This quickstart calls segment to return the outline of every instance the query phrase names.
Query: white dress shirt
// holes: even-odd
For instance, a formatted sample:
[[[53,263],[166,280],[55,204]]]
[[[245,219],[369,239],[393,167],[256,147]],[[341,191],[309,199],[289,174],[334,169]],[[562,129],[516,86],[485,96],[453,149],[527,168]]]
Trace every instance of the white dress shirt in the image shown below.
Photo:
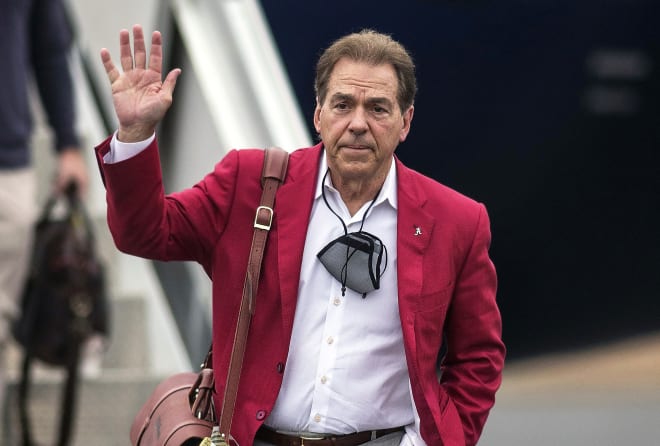
[[[419,435],[418,418],[412,399],[398,307],[396,246],[397,220],[396,168],[393,162],[386,180],[371,209],[369,201],[352,217],[328,175],[322,184],[327,165],[324,155],[319,167],[318,179],[302,261],[298,298],[291,342],[281,389],[275,406],[265,423],[272,428],[289,432],[314,432],[343,434],[360,431],[408,426],[400,446],[425,444]],[[342,218],[349,232],[358,231],[364,218],[363,230],[380,237],[387,251],[387,265],[380,282],[380,289],[368,293],[363,300],[361,293],[348,289],[342,297],[341,283],[328,272],[317,257],[317,253],[331,241],[345,233],[342,224],[326,205],[322,197],[322,186],[330,206]]]
[[[398,306],[396,233],[397,217],[396,170],[393,162],[382,189],[369,210],[369,201],[354,216],[350,215],[338,192],[332,185],[329,174],[322,185],[327,166],[324,155],[320,164],[317,186],[302,261],[298,298],[291,341],[282,384],[275,406],[265,423],[271,428],[287,432],[316,432],[334,434],[406,426],[406,432],[399,446],[426,446],[419,433],[419,418],[414,406],[406,361]],[[322,186],[330,206],[342,218],[349,232],[359,231],[364,217],[363,230],[380,237],[387,251],[386,268],[380,280],[380,289],[368,293],[364,299],[360,293],[347,289],[342,296],[341,283],[330,274],[317,258],[317,253],[328,243],[345,233],[342,224],[326,205],[322,197]],[[133,144],[120,143],[114,135],[110,151],[104,158],[105,163],[119,162],[134,156],[146,147],[153,139]]]

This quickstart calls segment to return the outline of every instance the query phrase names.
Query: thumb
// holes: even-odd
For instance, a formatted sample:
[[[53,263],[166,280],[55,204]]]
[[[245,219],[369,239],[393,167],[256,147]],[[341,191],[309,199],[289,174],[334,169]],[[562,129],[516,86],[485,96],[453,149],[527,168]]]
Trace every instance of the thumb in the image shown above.
[[[163,82],[162,88],[170,97],[174,90],[178,76],[181,74],[181,68],[177,68],[170,71]]]

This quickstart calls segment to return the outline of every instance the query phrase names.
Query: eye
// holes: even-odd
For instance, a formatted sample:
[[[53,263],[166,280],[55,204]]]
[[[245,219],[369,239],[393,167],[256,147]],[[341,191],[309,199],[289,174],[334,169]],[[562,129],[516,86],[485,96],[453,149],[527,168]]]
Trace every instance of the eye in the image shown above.
[[[372,112],[375,116],[380,117],[385,117],[390,114],[390,110],[386,105],[380,104],[374,104],[372,107]]]
[[[338,109],[339,110],[347,110],[349,107],[347,103],[343,102],[339,102],[335,104],[334,108]]]

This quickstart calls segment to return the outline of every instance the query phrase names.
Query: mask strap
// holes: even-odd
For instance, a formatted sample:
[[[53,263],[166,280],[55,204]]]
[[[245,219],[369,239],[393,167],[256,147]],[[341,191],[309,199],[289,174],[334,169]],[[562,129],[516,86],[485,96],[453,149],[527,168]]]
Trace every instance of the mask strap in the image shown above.
[[[333,210],[328,201],[325,192],[325,185],[326,179],[329,173],[329,168],[327,168],[322,180],[322,197],[327,207],[340,221],[344,230],[344,235],[348,235],[347,226],[339,214]],[[347,277],[347,266],[350,259],[356,251],[355,248],[351,254],[350,248],[347,244],[346,249],[346,260],[341,270],[342,297],[345,296]],[[382,189],[382,185],[381,185],[365,212],[362,218],[360,227],[358,232],[362,232],[363,227],[368,213],[374,204]],[[366,293],[363,293],[363,300],[366,296]]]
[[[339,215],[338,213],[333,210],[328,201],[325,192],[325,185],[326,179],[329,173],[329,168],[327,168],[322,181],[322,197],[327,207],[340,221],[344,230],[344,235],[347,235],[348,231],[347,232],[347,227],[343,220]]]
[[[340,221],[344,230],[344,235],[348,235],[347,227],[345,223],[338,213],[333,210],[328,201],[325,192],[325,185],[326,179],[329,173],[329,168],[327,168],[322,181],[322,197],[327,207]],[[362,232],[363,227],[368,213],[373,206],[380,193],[382,189],[382,185],[376,193],[373,198],[371,202],[365,212],[362,218],[360,227],[358,232]]]

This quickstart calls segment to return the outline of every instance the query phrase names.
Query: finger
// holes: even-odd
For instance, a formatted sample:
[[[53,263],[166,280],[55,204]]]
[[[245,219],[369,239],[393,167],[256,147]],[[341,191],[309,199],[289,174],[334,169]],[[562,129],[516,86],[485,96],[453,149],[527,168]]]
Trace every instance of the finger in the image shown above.
[[[167,94],[171,98],[179,75],[181,74],[181,69],[177,68],[169,72],[167,76],[163,82],[162,87],[163,92]]]
[[[134,59],[134,64],[135,68],[144,69],[146,62],[146,51],[143,31],[141,25],[135,25],[133,28]]]
[[[102,48],[100,53],[102,62],[104,66],[106,72],[111,84],[120,76],[119,72],[112,61],[110,53],[106,48]]]
[[[161,73],[162,71],[162,37],[159,31],[153,31],[151,45],[149,60],[149,69]]]
[[[120,31],[120,60],[122,68],[125,72],[131,70],[133,67],[133,58],[131,53],[130,38],[128,30],[124,29]]]

